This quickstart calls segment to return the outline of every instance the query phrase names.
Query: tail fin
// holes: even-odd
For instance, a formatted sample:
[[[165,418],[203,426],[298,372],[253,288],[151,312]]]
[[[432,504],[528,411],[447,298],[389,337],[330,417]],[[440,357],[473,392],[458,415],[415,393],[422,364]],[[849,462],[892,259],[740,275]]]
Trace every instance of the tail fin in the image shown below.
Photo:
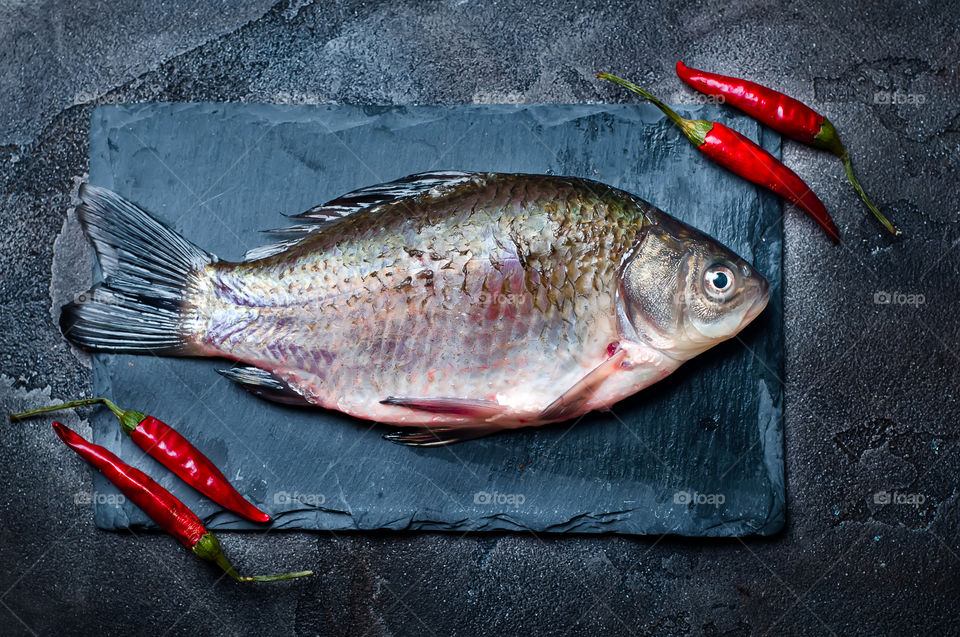
[[[75,301],[62,307],[60,321],[61,332],[73,343],[92,350],[114,352],[151,352],[164,355],[188,355],[194,353],[181,328],[181,308],[184,295],[196,274],[218,258],[191,244],[138,207],[107,189],[86,185],[79,191],[83,203],[77,209],[79,219],[94,245],[105,281],[95,286]]]

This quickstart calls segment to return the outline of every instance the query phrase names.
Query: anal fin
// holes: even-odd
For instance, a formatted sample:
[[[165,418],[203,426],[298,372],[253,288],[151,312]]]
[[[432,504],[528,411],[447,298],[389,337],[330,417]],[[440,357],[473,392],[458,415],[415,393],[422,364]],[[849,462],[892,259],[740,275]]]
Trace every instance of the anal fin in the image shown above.
[[[391,432],[383,435],[383,439],[401,445],[419,447],[427,447],[440,446],[483,437],[503,429],[494,425],[484,424],[486,425],[441,427],[422,427],[415,430]]]
[[[255,367],[233,367],[235,368],[215,370],[221,375],[238,384],[246,390],[261,398],[283,404],[301,406],[307,406],[311,404],[299,393],[292,388],[284,381],[268,371]]]

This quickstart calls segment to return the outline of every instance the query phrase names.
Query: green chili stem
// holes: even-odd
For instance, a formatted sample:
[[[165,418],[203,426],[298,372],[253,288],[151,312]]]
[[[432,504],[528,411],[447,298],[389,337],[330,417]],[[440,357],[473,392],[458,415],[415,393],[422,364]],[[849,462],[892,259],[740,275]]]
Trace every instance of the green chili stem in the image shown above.
[[[191,549],[197,556],[215,563],[226,573],[235,580],[239,582],[268,582],[286,580],[313,575],[312,570],[272,575],[240,576],[227,559],[217,538],[214,534],[208,531],[199,538]]]
[[[314,575],[312,570],[270,575],[243,576],[239,575],[235,569],[222,552],[218,552],[212,560],[225,571],[230,577],[239,582],[266,582],[287,580]]]
[[[603,72],[598,72],[597,77],[620,85],[634,92],[653,103],[660,110],[676,125],[682,130],[691,143],[698,147],[704,144],[706,135],[713,129],[713,122],[702,120],[691,120],[682,117],[671,108],[647,91],[635,84],[611,74]]]
[[[862,200],[884,227],[895,236],[900,236],[901,232],[895,228],[892,224],[878,209],[867,196],[854,174],[851,160],[847,151],[843,149],[839,156],[843,162],[848,179]]]
[[[597,77],[620,85],[640,95],[654,104],[672,120],[676,124],[682,128],[687,120],[683,118],[672,109],[646,90],[633,83],[608,73],[602,72],[598,72]]]
[[[51,406],[39,408],[11,415],[9,417],[10,422],[15,422],[50,412],[98,404],[105,404],[118,418],[122,418],[124,411],[107,398],[96,398],[77,400]]]
[[[262,582],[279,581],[303,577],[312,576],[314,572],[311,570],[294,572],[283,574],[269,575],[241,576],[240,581],[251,581]]]

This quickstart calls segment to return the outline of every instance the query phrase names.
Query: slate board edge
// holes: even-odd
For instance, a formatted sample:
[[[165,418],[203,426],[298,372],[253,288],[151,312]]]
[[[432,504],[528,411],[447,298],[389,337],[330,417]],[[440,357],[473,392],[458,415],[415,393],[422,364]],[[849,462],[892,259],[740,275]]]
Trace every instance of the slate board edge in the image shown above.
[[[783,380],[785,375],[783,349],[783,289],[784,285],[783,272],[783,214],[779,215],[777,231],[772,235],[778,238],[779,246],[775,251],[778,260],[777,269],[781,274],[777,294],[771,294],[771,302],[775,303],[777,340],[780,344],[781,353],[773,381],[773,389],[771,399],[771,416],[762,435],[761,442],[771,487],[771,500],[767,518],[763,524],[757,531],[757,535],[768,536],[774,535],[782,531],[786,523],[787,508],[786,498],[783,417],[784,409],[784,387]],[[782,137],[767,127],[761,126],[760,145],[779,159],[782,155]],[[783,204],[769,193],[761,193],[761,205],[776,207],[780,212],[784,210]]]
[[[776,418],[769,419],[760,442],[771,487],[768,515],[764,521],[744,520],[689,535],[696,537],[725,537],[774,534],[780,531],[785,523],[784,480],[782,469],[783,444],[782,429],[777,421],[782,415],[782,388],[778,380],[771,394],[771,402]],[[324,522],[322,530],[342,531],[361,530],[413,530],[463,532],[455,524],[410,520],[406,523],[372,527],[359,527],[348,512],[337,510],[310,509],[288,511],[277,514],[271,529],[282,530],[307,518]],[[604,528],[609,519],[584,525],[580,516],[542,528],[533,528],[514,522],[505,513],[471,518],[473,531],[521,531],[638,535],[628,530]],[[178,107],[200,106],[205,103],[152,103],[148,104],[110,105],[99,106],[91,115],[90,152],[106,153],[106,138],[98,135],[106,129],[96,121],[108,108],[131,113],[137,109],[163,105]],[[97,502],[94,507],[94,519],[98,527],[107,530],[135,530],[156,531],[155,527],[143,527],[138,524],[127,524],[123,506]],[[121,435],[111,414],[96,413],[91,419],[96,431],[96,439],[115,451],[119,450]],[[231,530],[232,522],[242,525],[247,523],[228,512],[219,512],[205,518],[208,523],[216,524],[218,529]],[[509,112],[535,110],[537,105],[463,105],[467,109]],[[780,136],[761,127],[760,143],[777,157],[780,153]],[[578,112],[577,117],[603,111],[608,106],[625,106],[597,104],[549,105],[550,106],[571,106]],[[96,395],[109,395],[110,386],[105,373],[94,373]],[[95,475],[96,493],[115,493],[114,489],[98,471]],[[776,235],[779,245],[777,250],[778,268],[782,276],[782,217]],[[760,192],[760,206],[780,206],[779,202],[771,195]],[[363,107],[363,111],[409,110],[404,106]],[[97,184],[112,188],[113,183],[100,177]],[[99,356],[94,355],[94,369],[103,369]],[[775,329],[782,335],[782,311]],[[782,306],[782,289],[775,297]],[[275,105],[246,105],[273,109]],[[781,355],[778,373],[781,378],[783,373]],[[295,111],[298,106],[285,106],[285,110]],[[480,521],[489,521],[487,525],[476,528]],[[252,530],[247,525],[232,530]],[[320,108],[336,108],[338,105],[321,105]],[[95,263],[95,280],[100,277]],[[311,530],[296,526],[293,530]],[[577,530],[566,530],[572,526]]]

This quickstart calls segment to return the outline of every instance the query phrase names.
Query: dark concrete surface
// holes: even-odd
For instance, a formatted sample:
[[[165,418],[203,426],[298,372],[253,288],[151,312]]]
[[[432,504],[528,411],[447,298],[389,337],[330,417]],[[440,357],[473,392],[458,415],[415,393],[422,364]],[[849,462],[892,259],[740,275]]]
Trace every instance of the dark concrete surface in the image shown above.
[[[102,533],[94,528],[88,503],[92,472],[50,436],[45,423],[6,425],[0,440],[0,631],[4,634],[240,634],[517,634],[960,634],[960,508],[957,503],[959,322],[956,309],[960,235],[955,193],[960,152],[960,91],[956,7],[950,3],[824,2],[771,7],[766,3],[661,4],[552,2],[316,3],[212,3],[200,9],[181,3],[25,3],[0,1],[0,182],[3,232],[0,290],[0,408],[6,412],[90,390],[90,371],[58,334],[50,308],[71,286],[68,273],[50,281],[54,246],[87,168],[89,115],[97,103],[146,101],[420,103],[633,101],[631,96],[592,78],[598,68],[624,74],[676,102],[691,98],[671,72],[674,61],[751,76],[817,105],[840,128],[868,190],[906,234],[892,241],[861,207],[835,159],[793,144],[785,144],[784,157],[819,193],[841,228],[845,245],[833,248],[797,210],[787,209],[785,270],[787,529],[768,540],[693,541],[670,538],[541,537],[519,534],[224,534],[228,552],[247,571],[313,566],[316,578],[270,586],[234,586],[163,536]],[[69,224],[56,249],[79,253]],[[64,421],[89,432],[75,415]]]

